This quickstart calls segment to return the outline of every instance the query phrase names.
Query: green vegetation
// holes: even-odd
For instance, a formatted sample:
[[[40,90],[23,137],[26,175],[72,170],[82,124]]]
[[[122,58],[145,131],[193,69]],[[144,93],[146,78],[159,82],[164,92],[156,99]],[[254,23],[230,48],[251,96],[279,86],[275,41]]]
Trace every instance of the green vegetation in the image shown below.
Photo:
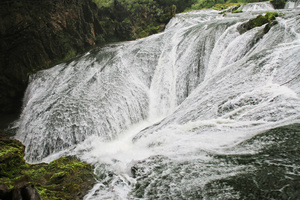
[[[275,9],[280,9],[284,8],[285,4],[287,1],[288,0],[270,0],[271,3]]]
[[[24,146],[18,141],[5,138],[0,138],[0,184],[3,184],[9,188],[13,188],[15,184],[23,181],[27,181],[33,184],[39,192],[43,200],[48,200],[59,199],[64,200],[71,199],[82,198],[85,192],[92,187],[95,181],[91,166],[85,163],[81,162],[77,159],[73,157],[63,157],[48,164],[42,163],[43,164],[32,165],[26,164],[24,160]]]
[[[227,3],[223,0],[215,0],[217,1],[211,0],[197,0],[191,7],[186,9],[185,11],[198,10],[207,8],[211,8],[215,6],[217,4],[221,5]]]
[[[258,16],[254,19],[253,20],[253,28],[256,27],[264,25],[262,24],[270,23],[278,17],[278,13],[276,12],[268,12],[264,15],[260,15]]]
[[[142,7],[146,5],[147,5],[148,8],[151,8],[151,6],[160,7],[160,8],[167,7],[174,5],[176,6],[178,12],[181,12],[186,8],[190,6],[197,1],[195,0],[93,0],[94,4],[95,2],[99,8],[104,7],[112,7],[119,3],[123,4],[128,10],[132,11],[136,10],[142,6]]]
[[[280,15],[276,12],[267,12],[263,15],[259,15],[255,18],[251,19],[248,21],[240,25],[238,28],[239,33],[242,34],[247,31],[256,27],[263,26],[261,25],[267,24],[265,27],[263,32],[266,33],[268,32],[273,25],[277,24],[276,17],[277,17]]]
[[[129,40],[136,39],[148,36],[152,34],[158,33],[164,30],[165,26],[174,15],[179,12],[211,8],[218,10],[222,10],[233,7],[229,12],[236,13],[240,13],[241,11],[236,9],[242,4],[262,1],[260,0],[183,0],[112,0],[93,0],[104,13],[110,13],[109,15],[105,15],[100,21],[101,27],[105,30],[103,34],[96,36],[96,44],[104,44],[108,42],[113,42],[123,40]],[[273,0],[273,2],[282,1],[286,1],[284,0]]]
[[[226,3],[222,4],[217,4],[212,7],[212,9],[219,10],[223,10],[233,6],[235,6],[239,7],[242,3]],[[237,11],[236,9],[235,11]]]
[[[266,1],[266,0],[224,0],[195,0],[191,7],[187,7],[185,10],[185,12],[186,12],[194,10],[206,9],[210,8],[218,10],[222,10],[227,9],[227,8],[232,6],[244,4],[249,3],[259,2]],[[273,4],[275,8],[280,8],[277,4],[281,6],[285,4],[286,0],[271,0],[269,1]],[[241,11],[236,11],[233,13],[237,13]]]
[[[12,142],[9,140],[1,140],[0,143],[0,183],[4,184],[8,187],[11,188],[13,187],[12,182],[13,182],[20,178],[20,171],[25,168],[27,167],[24,160],[24,151],[25,149],[23,145],[19,142],[18,141]]]
[[[93,2],[95,2],[99,8],[104,7],[112,7],[113,3],[113,0],[93,0]]]
[[[105,30],[103,34],[96,36],[96,43],[101,44],[123,40],[130,40],[148,36],[152,34],[158,33],[164,30],[165,26],[168,22],[177,12],[181,12],[187,7],[191,5],[196,0],[184,0],[186,1],[178,0],[93,0],[102,11],[104,13],[109,13],[102,17],[100,21],[101,27]]]
[[[242,13],[244,11],[240,10],[236,10],[232,11],[232,13]]]
[[[77,52],[73,49],[70,49],[65,56],[63,60],[63,62],[64,62],[74,57],[75,57],[76,53]]]

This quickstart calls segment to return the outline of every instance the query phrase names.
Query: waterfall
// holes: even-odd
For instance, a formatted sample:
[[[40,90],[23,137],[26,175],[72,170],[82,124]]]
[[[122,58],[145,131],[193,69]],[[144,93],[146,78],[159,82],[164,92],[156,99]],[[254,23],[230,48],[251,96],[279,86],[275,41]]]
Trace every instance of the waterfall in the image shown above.
[[[274,11],[274,9],[270,2],[268,1],[266,2],[250,3],[248,3],[244,5],[243,5],[237,10],[248,11]]]
[[[117,43],[94,49],[89,52],[70,61],[39,72],[32,76],[24,98],[23,111],[17,123],[18,129],[16,137],[26,145],[26,160],[30,162],[48,162],[64,155],[73,155],[94,166],[98,182],[84,199],[245,199],[249,193],[250,189],[239,188],[240,183],[235,181],[243,181],[250,186],[254,181],[259,189],[261,183],[260,174],[269,174],[262,170],[272,170],[281,166],[282,180],[291,180],[283,177],[299,177],[299,161],[289,153],[298,148],[300,112],[300,16],[297,10],[279,10],[282,14],[275,19],[279,22],[266,32],[265,25],[253,28],[243,33],[239,33],[239,27],[250,19],[273,9],[267,2],[246,5],[241,13],[229,13],[222,15],[216,10],[204,10],[178,14],[169,22],[165,31],[140,40]],[[279,199],[287,189],[295,187],[292,182],[276,183],[280,194],[276,194]],[[281,158],[277,158],[281,153],[271,154],[276,146],[276,152],[287,153]],[[265,194],[269,190],[261,188],[261,195]],[[268,167],[276,161],[273,168]]]
[[[300,1],[298,0],[291,0],[287,1],[285,5],[285,9],[299,9],[300,7]]]

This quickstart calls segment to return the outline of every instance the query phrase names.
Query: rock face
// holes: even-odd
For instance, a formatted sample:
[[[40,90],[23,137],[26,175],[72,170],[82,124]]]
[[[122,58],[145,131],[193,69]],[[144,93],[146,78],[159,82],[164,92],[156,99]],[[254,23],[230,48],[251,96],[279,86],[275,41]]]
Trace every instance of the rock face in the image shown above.
[[[41,200],[41,198],[38,192],[35,188],[34,185],[29,183],[24,182],[19,184],[17,184],[19,185],[12,189],[9,189],[3,185],[0,185],[0,199],[11,200]]]
[[[93,187],[95,180],[92,167],[88,164],[84,163],[73,157],[64,157],[57,160],[53,161],[48,164],[43,163],[34,165],[30,165],[25,162],[23,157],[25,148],[19,141],[11,139],[4,135],[4,133],[0,131],[0,200],[38,200],[42,199],[46,200],[59,199],[82,199],[87,192]]]
[[[0,24],[0,113],[11,113],[17,111],[20,107],[24,91],[27,85],[29,75],[39,70],[44,69],[52,65],[58,61],[65,60],[81,52],[94,45],[96,40],[96,36],[104,32],[98,20],[101,13],[95,4],[90,0],[31,0],[15,1],[9,0],[1,3],[0,8],[1,17]]]
[[[276,12],[268,12],[264,15],[259,15],[255,18],[248,21],[238,26],[237,28],[240,34],[242,34],[251,29],[256,27],[261,26],[265,24],[267,24],[264,29],[264,34],[265,34],[269,31],[271,27],[277,24],[276,17],[278,17],[278,13]]]
[[[128,10],[128,5],[121,4],[118,0],[114,0],[112,7],[106,7],[98,8],[96,4],[89,0],[7,0],[0,3],[0,110],[0,114],[18,113],[21,107],[23,95],[28,83],[29,75],[34,73],[39,70],[46,69],[60,62],[65,61],[73,57],[77,54],[85,51],[96,44],[118,41],[134,39],[162,31],[167,23],[174,15],[176,11],[176,6],[166,6],[162,5],[158,8],[154,6],[142,5],[138,4],[137,10]]]

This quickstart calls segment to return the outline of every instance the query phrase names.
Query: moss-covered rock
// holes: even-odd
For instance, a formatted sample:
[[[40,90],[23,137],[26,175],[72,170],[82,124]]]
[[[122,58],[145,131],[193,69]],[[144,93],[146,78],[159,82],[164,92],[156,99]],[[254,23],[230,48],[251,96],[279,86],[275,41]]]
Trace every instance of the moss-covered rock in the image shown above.
[[[268,12],[264,14],[266,15],[259,15],[255,18],[248,21],[242,24],[237,28],[240,34],[244,34],[243,33],[256,27],[263,26],[261,25],[267,24],[264,30],[264,34],[268,32],[273,25],[277,24],[276,17],[278,17],[278,13],[276,12]]]
[[[28,183],[26,187],[30,188],[29,183],[36,188],[41,196],[43,200],[63,199],[61,200],[74,199],[81,199],[93,185],[95,181],[92,167],[89,165],[80,161],[76,158],[72,157],[63,157],[48,164],[44,163],[32,165],[25,163],[24,158],[24,152],[25,148],[19,141],[7,138],[3,133],[0,133],[0,185],[12,189],[16,187],[20,183]]]
[[[270,0],[270,2],[273,6],[275,9],[283,9],[284,8],[287,1],[285,0]]]
[[[9,188],[13,188],[13,183],[20,178],[20,174],[21,170],[25,169],[27,166],[24,160],[24,154],[25,148],[21,143],[21,142],[7,138],[3,133],[0,133],[0,183],[4,184],[5,185]]]
[[[77,198],[82,199],[84,195],[92,187],[95,182],[93,175],[91,166],[85,163],[81,162],[77,159],[72,157],[64,157],[47,164],[41,164],[37,167],[33,166],[26,171],[23,171],[23,173],[34,178],[35,178],[35,184],[43,199],[73,199]]]

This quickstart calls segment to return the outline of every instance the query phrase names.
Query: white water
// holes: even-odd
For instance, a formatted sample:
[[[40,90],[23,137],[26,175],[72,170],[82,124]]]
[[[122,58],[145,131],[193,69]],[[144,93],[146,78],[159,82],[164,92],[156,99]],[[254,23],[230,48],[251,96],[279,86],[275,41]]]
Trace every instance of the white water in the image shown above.
[[[253,3],[248,3],[246,4],[241,6],[238,10],[247,11],[274,11],[274,9],[272,5],[269,1],[265,2],[261,2]]]
[[[36,74],[28,87],[24,101],[24,108],[18,124],[19,129],[16,137],[26,145],[26,159],[31,162],[50,161],[62,155],[74,155],[95,166],[95,175],[103,177],[85,199],[189,199],[193,192],[201,189],[203,198],[208,198],[203,188],[211,181],[252,170],[250,166],[234,166],[214,159],[211,155],[228,154],[254,154],[264,147],[263,143],[253,145],[243,149],[235,147],[242,142],[266,130],[285,125],[300,122],[300,16],[296,11],[290,11],[277,18],[279,23],[270,29],[268,33],[262,36],[263,26],[252,29],[240,35],[237,28],[241,23],[257,16],[261,7],[256,5],[255,12],[249,12],[250,9],[243,8],[246,12],[223,16],[212,10],[195,11],[176,15],[168,25],[165,32],[141,40],[116,44],[92,51],[68,64],[63,64]],[[141,198],[136,192],[130,193],[143,176],[150,178],[150,184],[146,187]],[[240,196],[229,188],[224,188],[219,195],[220,199],[234,199]],[[154,170],[159,165],[165,170],[159,173]],[[158,196],[152,196],[153,188],[157,189]],[[262,7],[270,8],[268,3],[261,3]],[[138,174],[132,174],[133,165],[137,170]]]
[[[287,3],[285,5],[285,9],[300,9],[300,1],[298,0],[290,0],[292,1],[287,1]]]

